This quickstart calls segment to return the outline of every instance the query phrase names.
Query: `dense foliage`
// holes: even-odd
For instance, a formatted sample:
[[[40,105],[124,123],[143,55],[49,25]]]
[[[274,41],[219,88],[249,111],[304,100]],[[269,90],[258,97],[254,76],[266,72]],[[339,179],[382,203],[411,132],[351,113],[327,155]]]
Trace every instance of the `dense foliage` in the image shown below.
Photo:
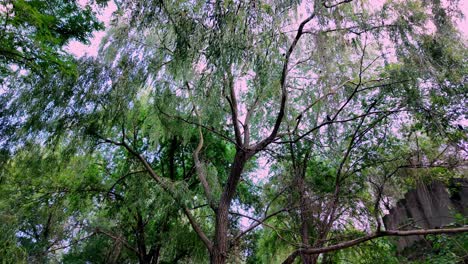
[[[397,252],[392,239],[384,236],[400,236],[399,230],[385,230],[381,217],[409,190],[435,180],[443,181],[466,176],[466,142],[468,55],[466,41],[455,26],[461,15],[456,1],[386,1],[378,5],[372,1],[138,1],[115,1],[118,9],[102,43],[99,56],[75,59],[62,50],[71,38],[86,42],[93,30],[102,29],[91,6],[82,7],[74,1],[40,1],[12,0],[3,5],[0,57],[0,73],[2,78],[0,127],[0,260],[6,263],[299,263],[396,263],[425,260],[409,260]],[[459,260],[467,249],[465,234],[427,237],[432,244],[427,259]],[[433,235],[445,233],[446,229],[433,230],[413,224],[404,229]],[[455,221],[450,232],[467,232],[463,223]]]
[[[98,22],[89,4],[83,8],[75,1],[64,1],[60,0],[46,1],[7,0],[1,2],[1,26],[2,24],[0,43],[0,78],[4,78],[20,70],[32,70],[37,74],[44,74],[53,70],[71,70],[73,60],[61,48],[71,40],[77,40],[83,42],[87,42],[93,31],[103,28],[102,24]],[[108,1],[97,1],[101,6]]]

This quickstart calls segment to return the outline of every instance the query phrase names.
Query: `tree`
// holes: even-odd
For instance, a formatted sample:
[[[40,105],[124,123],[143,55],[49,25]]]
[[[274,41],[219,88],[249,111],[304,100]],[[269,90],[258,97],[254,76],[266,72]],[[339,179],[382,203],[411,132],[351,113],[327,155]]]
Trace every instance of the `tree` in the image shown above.
[[[8,0],[1,3],[2,12],[0,18],[0,22],[2,26],[0,57],[0,75],[2,79],[19,70],[31,70],[42,74],[53,69],[70,70],[73,65],[72,57],[65,53],[61,48],[71,40],[77,40],[81,42],[87,42],[93,31],[103,29],[103,25],[97,19],[89,4],[84,9],[75,1],[40,1]],[[101,5],[105,5],[108,1],[96,1]]]
[[[405,134],[424,135],[445,146],[453,146],[453,152],[465,151],[462,143],[467,135],[455,127],[467,112],[463,107],[466,102],[467,50],[453,24],[457,14],[452,1],[447,9],[436,0],[424,4],[418,1],[387,2],[380,6],[370,6],[362,1],[266,2],[219,2],[193,1],[165,2],[132,1],[119,4],[121,11],[102,46],[103,56],[97,59],[82,59],[77,80],[63,77],[59,72],[54,80],[39,80],[11,95],[13,109],[25,114],[17,125],[27,129],[27,135],[36,139],[52,138],[79,153],[89,148],[105,157],[109,165],[117,164],[122,155],[150,178],[161,192],[170,197],[176,210],[183,213],[183,217],[175,217],[180,225],[189,225],[206,248],[212,263],[224,263],[241,255],[235,251],[249,246],[245,237],[259,226],[265,228],[260,233],[261,241],[272,235],[265,229],[285,229],[291,233],[283,240],[300,236],[299,242],[281,246],[285,263],[293,263],[298,256],[305,263],[316,263],[320,254],[351,247],[380,237],[465,232],[467,227],[431,230],[383,230],[380,218],[382,200],[389,197],[386,191],[401,170],[410,165],[415,169],[424,162],[408,164],[411,143],[406,141]],[[263,187],[254,171],[258,158],[271,159],[272,169]],[[346,239],[339,235],[355,226],[350,220],[358,218],[365,222],[363,233]],[[147,210],[149,196],[135,197],[140,205],[126,206],[131,210]],[[175,147],[166,148],[171,142],[184,148],[179,157]],[[435,26],[432,33],[424,33],[432,22]],[[242,227],[240,219],[247,219],[251,225]],[[436,155],[432,167],[443,156]],[[192,164],[191,172],[187,174],[187,164]],[[270,185],[273,190],[261,190]]]
[[[87,44],[94,30],[103,30],[103,25],[96,17],[96,13],[91,6],[97,5],[102,7],[106,5],[108,1],[87,1],[85,6],[80,5],[77,1],[69,1],[55,0],[51,1],[31,0],[7,0],[0,3],[0,86],[0,102],[1,108],[0,122],[2,138],[0,142],[2,146],[14,136],[20,127],[17,120],[21,118],[20,110],[12,104],[14,98],[26,105],[31,97],[39,97],[39,95],[28,95],[20,87],[35,85],[36,82],[49,80],[59,73],[76,77],[77,71],[75,58],[62,49],[73,39]]]

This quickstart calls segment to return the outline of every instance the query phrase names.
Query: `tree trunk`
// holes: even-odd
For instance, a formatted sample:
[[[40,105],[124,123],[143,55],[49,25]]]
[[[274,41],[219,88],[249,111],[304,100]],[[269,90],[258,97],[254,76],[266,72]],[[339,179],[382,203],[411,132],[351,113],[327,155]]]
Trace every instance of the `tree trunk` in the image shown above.
[[[301,241],[304,246],[310,246],[309,237],[309,227],[311,219],[310,215],[312,212],[310,205],[306,196],[305,185],[304,172],[300,171],[296,172],[297,185],[300,196],[300,207],[301,229]],[[313,256],[308,254],[301,254],[302,264],[313,264]]]
[[[137,225],[135,231],[138,252],[139,254],[139,263],[142,264],[149,264],[146,259],[147,252],[146,252],[145,231],[143,217],[139,209],[137,209],[137,217],[136,215]]]
[[[226,255],[221,253],[220,249],[214,248],[213,251],[210,256],[210,263],[213,264],[222,264],[226,263],[227,257]]]
[[[210,260],[212,264],[222,264],[226,263],[229,243],[228,239],[229,231],[229,209],[242,173],[246,161],[254,154],[240,149],[237,149],[228,179],[220,199],[219,205],[216,211],[215,240],[210,255]]]
[[[227,258],[228,236],[228,224],[229,226],[228,214],[229,204],[224,204],[220,203],[220,205],[217,211],[216,215],[215,238],[215,242],[210,256],[210,260],[212,264],[224,264]]]

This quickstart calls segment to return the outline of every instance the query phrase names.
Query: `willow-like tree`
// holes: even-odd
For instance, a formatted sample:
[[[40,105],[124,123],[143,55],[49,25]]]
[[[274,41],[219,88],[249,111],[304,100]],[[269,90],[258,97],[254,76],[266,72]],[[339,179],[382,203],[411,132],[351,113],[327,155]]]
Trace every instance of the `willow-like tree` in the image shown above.
[[[82,59],[78,80],[40,80],[33,85],[20,87],[11,94],[11,106],[25,114],[16,124],[26,128],[29,136],[36,139],[53,138],[78,150],[97,142],[94,152],[101,152],[111,167],[117,158],[111,148],[120,148],[170,197],[207,250],[211,263],[223,263],[243,256],[250,250],[246,236],[258,228],[290,228],[290,232],[298,232],[300,240],[285,246],[284,263],[292,263],[300,256],[304,263],[316,263],[319,254],[342,249],[384,236],[461,232],[468,231],[466,227],[432,230],[382,230],[380,205],[389,181],[395,178],[392,172],[410,165],[422,167],[427,160],[419,159],[420,164],[407,164],[404,158],[411,146],[405,139],[408,132],[430,137],[458,152],[467,135],[457,125],[467,113],[463,107],[466,103],[467,50],[454,22],[460,16],[454,0],[443,5],[438,1],[388,1],[379,5],[362,1],[200,1],[152,2],[135,0],[120,3],[115,23],[102,43],[101,56],[96,59]],[[345,241],[340,234],[351,226],[338,224],[352,219],[357,211],[368,221],[360,237]],[[160,151],[170,141],[190,150],[191,157],[170,155],[164,159]],[[270,158],[272,175],[257,175],[254,169],[258,157]],[[443,155],[436,155],[429,165],[437,165]],[[251,222],[250,226],[239,227],[242,217]],[[298,223],[296,230],[286,223]],[[274,186],[269,192],[262,187]]]

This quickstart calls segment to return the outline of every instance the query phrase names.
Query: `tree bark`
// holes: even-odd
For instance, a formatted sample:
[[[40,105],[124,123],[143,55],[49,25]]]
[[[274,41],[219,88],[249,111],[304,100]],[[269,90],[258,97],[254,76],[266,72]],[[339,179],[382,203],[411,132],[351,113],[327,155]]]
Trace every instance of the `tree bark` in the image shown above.
[[[303,174],[300,172],[297,173],[297,185],[300,196],[300,203],[301,207],[300,208],[301,230],[301,241],[304,247],[310,247],[309,236],[309,230],[310,218],[309,214],[311,213],[310,206],[307,200],[305,189],[305,184]],[[304,264],[314,264],[313,259],[311,255],[305,254],[301,254],[302,262]]]
[[[254,153],[239,149],[237,149],[231,168],[229,177],[222,194],[216,213],[215,235],[214,244],[210,253],[210,260],[212,264],[222,264],[226,263],[229,243],[228,237],[229,223],[229,209],[241,176],[241,174],[247,161]]]

